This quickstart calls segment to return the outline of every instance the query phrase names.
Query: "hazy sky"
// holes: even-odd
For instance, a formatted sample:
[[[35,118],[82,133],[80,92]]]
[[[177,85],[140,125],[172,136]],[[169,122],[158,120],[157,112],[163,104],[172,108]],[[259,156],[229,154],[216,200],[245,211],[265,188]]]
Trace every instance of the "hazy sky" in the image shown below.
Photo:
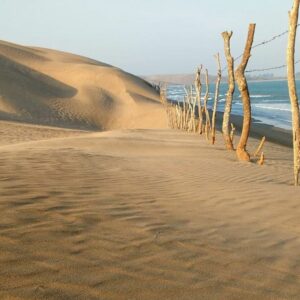
[[[0,39],[23,44],[52,48],[71,52],[87,56],[122,68],[136,74],[156,74],[189,73],[193,72],[196,66],[202,63],[208,68],[211,74],[215,72],[215,66],[214,53],[221,52],[223,64],[223,42],[220,33],[225,30],[233,30],[232,47],[233,56],[237,56],[243,50],[249,22],[257,23],[255,42],[259,42],[281,32],[286,30],[288,26],[288,11],[292,5],[292,0],[140,0],[0,0]],[[286,36],[265,47],[260,48],[254,51],[249,68],[269,67],[284,64],[285,60]]]

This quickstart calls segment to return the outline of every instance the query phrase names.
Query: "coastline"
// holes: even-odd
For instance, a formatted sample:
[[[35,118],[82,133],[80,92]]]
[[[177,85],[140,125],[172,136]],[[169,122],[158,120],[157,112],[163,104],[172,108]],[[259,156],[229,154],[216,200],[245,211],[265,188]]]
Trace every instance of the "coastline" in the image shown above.
[[[266,124],[252,117],[252,122],[250,132],[250,137],[260,139],[265,135],[267,141],[275,143],[284,146],[292,148],[292,131],[273,126],[273,125]],[[230,122],[233,123],[236,128],[236,133],[240,133],[242,129],[243,117],[238,115],[230,115]],[[217,129],[221,131],[222,123],[222,113],[217,112]]]
[[[252,122],[251,121],[250,137],[257,139],[261,139],[264,135],[267,141],[272,142],[276,144],[291,148],[293,147],[292,138],[292,131],[264,123],[255,118],[251,118]],[[243,117],[235,114],[230,114],[230,123],[233,123],[236,129],[236,134],[240,134],[242,129]],[[223,113],[217,111],[216,116],[216,127],[218,131],[222,132],[222,119]],[[169,103],[177,104],[177,102],[169,99]],[[198,111],[196,105],[196,112]],[[211,116],[211,110],[209,110]]]

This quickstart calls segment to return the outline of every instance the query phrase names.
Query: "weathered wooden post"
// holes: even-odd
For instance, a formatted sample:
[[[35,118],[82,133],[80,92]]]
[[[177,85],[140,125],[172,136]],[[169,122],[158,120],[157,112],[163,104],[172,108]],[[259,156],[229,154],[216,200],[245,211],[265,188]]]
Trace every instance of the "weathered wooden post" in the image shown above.
[[[257,157],[263,148],[264,144],[265,144],[266,138],[267,137],[263,136],[261,141],[257,149],[253,155],[255,157]]]
[[[168,121],[168,125],[171,129],[172,125],[171,126],[170,112],[169,107],[167,99],[167,89],[166,85],[164,85],[160,84],[160,100],[165,109],[167,115]]]
[[[207,107],[207,103],[209,96],[209,81],[208,70],[206,69],[205,75],[206,81],[205,79],[206,86],[206,90],[204,98],[204,102],[205,120],[205,127],[206,139],[209,140],[209,134],[211,126],[210,123],[210,117],[209,112]]]
[[[198,128],[198,133],[201,134],[202,134],[203,118],[202,110],[201,97],[202,91],[201,76],[201,72],[203,67],[202,65],[197,69],[195,83],[197,101],[198,111],[198,121],[199,119]]]
[[[214,57],[216,58],[218,70],[216,84],[214,101],[212,117],[212,127],[211,140],[212,144],[215,144],[216,128],[216,115],[217,107],[219,96],[219,90],[221,79],[221,69],[220,58],[219,53]]]
[[[232,31],[230,32],[224,32],[223,31],[222,36],[224,40],[224,49],[227,62],[228,78],[228,88],[225,105],[224,110],[223,118],[222,131],[225,143],[226,148],[229,150],[234,150],[233,143],[233,142],[230,136],[230,131],[229,126],[230,120],[230,116],[232,105],[233,95],[235,90],[234,67],[234,60],[231,54],[230,45],[230,40],[232,36],[233,32]]]
[[[230,140],[231,139],[232,144],[234,144],[234,134],[236,129],[233,123],[231,123]]]
[[[244,73],[251,55],[251,50],[254,38],[255,29],[256,25],[254,24],[250,24],[249,27],[247,40],[241,63],[240,64],[235,72],[235,76],[238,87],[241,94],[243,105],[243,124],[241,136],[239,142],[237,146],[236,153],[239,160],[244,161],[250,161],[250,156],[246,149],[248,139],[250,131],[251,121],[251,106],[249,92],[246,78]]]
[[[292,111],[293,142],[294,162],[294,184],[297,185],[299,184],[300,160],[300,131],[299,108],[295,78],[295,43],[296,39],[300,0],[294,0],[292,9],[289,13],[289,33],[288,37],[287,58],[287,69],[288,83],[289,93]]]
[[[192,130],[195,134],[197,129],[196,124],[196,117],[195,113],[197,100],[197,95],[195,98],[193,95],[193,86],[191,86],[191,92],[190,96],[191,94],[192,104]]]
[[[186,129],[185,125],[186,127],[186,98],[184,95],[183,108],[183,125],[182,129],[184,130]]]

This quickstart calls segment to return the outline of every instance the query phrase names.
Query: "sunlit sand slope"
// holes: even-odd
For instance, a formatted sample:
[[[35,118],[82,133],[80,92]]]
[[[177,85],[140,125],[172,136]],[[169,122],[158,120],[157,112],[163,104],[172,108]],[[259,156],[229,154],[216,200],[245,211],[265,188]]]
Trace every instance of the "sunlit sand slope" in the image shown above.
[[[46,49],[25,47],[1,41],[0,46],[0,119],[15,120],[37,124],[44,124],[64,127],[94,129],[105,130],[119,128],[166,128],[166,115],[159,101],[158,95],[151,86],[143,80],[112,66],[90,59],[67,53]]]

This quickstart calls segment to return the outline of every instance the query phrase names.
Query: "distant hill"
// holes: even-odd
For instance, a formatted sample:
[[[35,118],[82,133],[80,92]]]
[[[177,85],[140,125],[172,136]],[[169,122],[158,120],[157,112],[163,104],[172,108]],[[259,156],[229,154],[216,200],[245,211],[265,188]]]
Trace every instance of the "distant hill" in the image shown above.
[[[189,85],[194,84],[195,78],[195,74],[171,74],[167,75],[159,75],[143,76],[144,79],[150,82],[157,84],[160,82],[163,82],[171,84],[173,83],[176,84],[182,84]],[[210,76],[209,74],[209,81],[212,82],[216,80],[216,76]],[[204,84],[205,80],[205,76],[206,75],[202,74],[202,81]]]
[[[148,81],[153,83],[158,84],[161,82],[172,84],[172,83],[177,84],[182,84],[189,85],[194,84],[195,76],[195,74],[169,74],[165,75],[157,75],[143,76],[144,79]],[[261,74],[255,75],[251,74],[246,74],[248,81],[269,81],[276,80],[285,79],[285,77],[277,77],[273,75],[275,74],[271,74],[267,73],[269,74]],[[210,83],[215,82],[216,78],[216,76],[209,75],[209,81]],[[222,78],[222,82],[227,82],[227,78],[228,77],[223,74]],[[202,83],[206,82],[205,81],[205,77],[203,73],[202,74]],[[300,79],[300,73],[296,73],[296,78]]]

